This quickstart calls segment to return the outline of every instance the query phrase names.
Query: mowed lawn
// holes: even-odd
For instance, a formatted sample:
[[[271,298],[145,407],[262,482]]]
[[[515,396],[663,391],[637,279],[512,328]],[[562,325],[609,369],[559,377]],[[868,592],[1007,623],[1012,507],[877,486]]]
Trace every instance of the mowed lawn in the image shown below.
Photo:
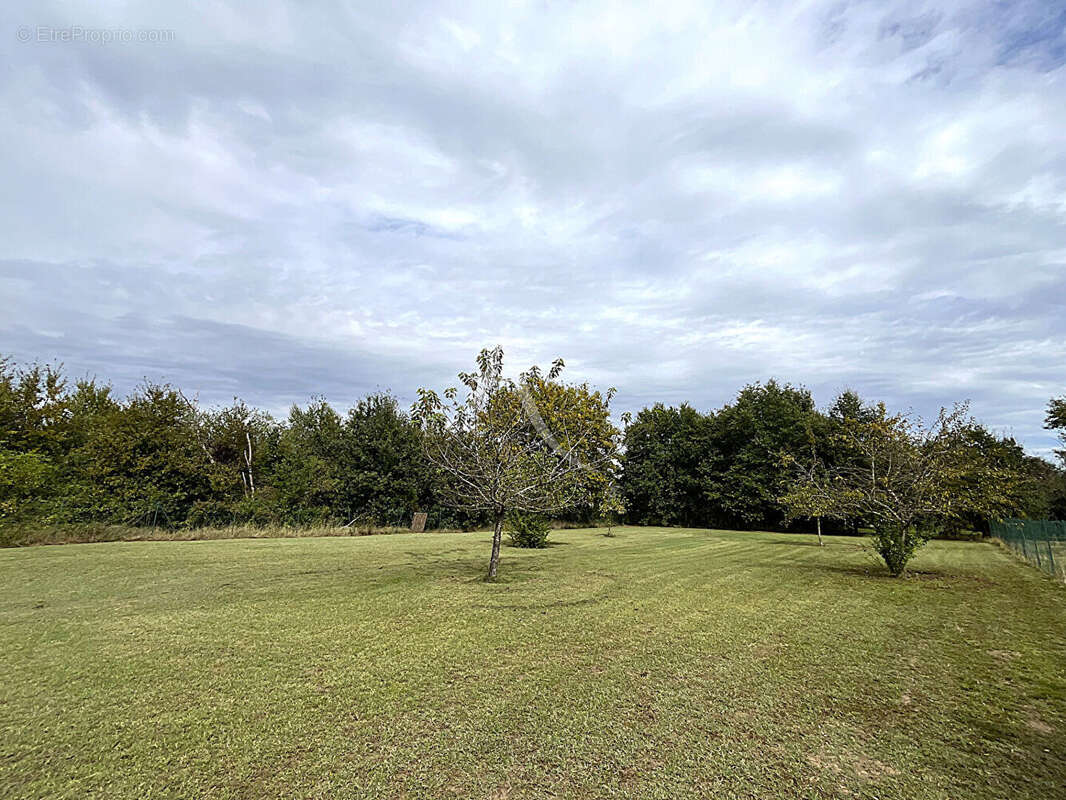
[[[625,527],[612,539],[597,531],[556,531],[546,551],[504,550],[499,584],[481,582],[490,547],[487,534],[415,534],[378,537],[92,544],[0,550],[0,798],[712,797],[717,798],[1053,798],[1066,796],[1066,590],[989,544],[934,542],[920,553],[907,580],[885,578],[859,539],[831,538],[823,549],[807,536]]]

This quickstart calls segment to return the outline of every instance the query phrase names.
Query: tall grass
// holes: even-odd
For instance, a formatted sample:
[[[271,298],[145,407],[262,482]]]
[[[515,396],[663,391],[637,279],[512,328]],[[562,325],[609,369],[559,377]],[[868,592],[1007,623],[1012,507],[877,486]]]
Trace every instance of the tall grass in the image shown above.
[[[301,527],[236,525],[228,526],[191,528],[144,527],[107,524],[80,524],[59,526],[37,525],[16,525],[0,527],[0,547],[14,547],[123,541],[186,541],[207,540],[326,537],[379,535],[409,533],[409,529],[401,527],[347,526],[318,525]],[[460,532],[454,529],[438,529],[427,533]]]

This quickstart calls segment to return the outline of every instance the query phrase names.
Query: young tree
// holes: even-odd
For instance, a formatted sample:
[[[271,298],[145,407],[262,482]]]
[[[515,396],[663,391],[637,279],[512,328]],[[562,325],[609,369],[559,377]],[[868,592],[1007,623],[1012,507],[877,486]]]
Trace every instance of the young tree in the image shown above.
[[[613,483],[607,487],[601,500],[599,511],[606,519],[608,526],[605,536],[611,538],[615,536],[613,528],[618,525],[626,513],[626,507],[625,500],[617,485]]]
[[[797,474],[796,480],[789,493],[785,495],[784,504],[787,510],[786,522],[795,517],[807,517],[816,519],[816,529],[819,546],[824,546],[822,531],[822,518],[828,516],[832,516],[834,512],[833,498],[827,490],[827,468],[816,452],[816,448],[812,441],[809,457],[802,459],[786,452],[784,459],[786,463],[794,467]]]
[[[827,516],[858,519],[873,525],[875,546],[892,575],[901,576],[915,551],[927,541],[935,524],[968,512],[996,518],[1012,506],[1021,476],[1007,465],[991,459],[975,443],[971,433],[975,424],[968,416],[966,405],[958,405],[950,412],[942,410],[935,424],[929,427],[905,415],[890,415],[881,404],[872,416],[862,419],[850,417],[842,421],[839,434],[849,459],[795,481],[781,500],[790,514],[809,514],[814,507]]]
[[[483,349],[477,358],[478,371],[458,375],[467,393],[461,400],[455,387],[445,391],[442,399],[433,390],[421,389],[411,414],[422,428],[426,459],[439,473],[441,499],[448,505],[489,514],[494,526],[488,580],[496,580],[504,520],[511,511],[550,513],[578,504],[595,502],[588,493],[609,483],[602,475],[610,470],[616,451],[618,432],[609,420],[609,403],[614,390],[602,395],[585,385],[563,386],[556,381],[564,365],[557,359],[545,379],[535,367],[514,380],[503,377],[503,349]]]
[[[803,493],[794,493],[787,508],[787,522],[797,515],[815,519],[819,546],[823,546],[822,529],[823,517],[833,517],[833,500],[824,489],[829,471],[834,465],[846,463],[862,454],[849,449],[847,437],[840,435],[851,421],[869,422],[877,418],[877,409],[863,401],[857,392],[848,388],[839,395],[824,414],[812,409],[808,414],[804,432],[805,445],[781,452],[784,463],[793,470],[793,485],[800,484],[807,488]]]

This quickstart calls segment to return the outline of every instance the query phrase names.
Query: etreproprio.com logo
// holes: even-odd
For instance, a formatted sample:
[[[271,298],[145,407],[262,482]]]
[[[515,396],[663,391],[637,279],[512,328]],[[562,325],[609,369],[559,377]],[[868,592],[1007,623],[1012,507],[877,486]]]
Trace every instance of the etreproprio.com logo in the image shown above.
[[[78,25],[58,26],[37,25],[35,26],[20,26],[16,33],[17,40],[24,43],[44,43],[48,44],[69,43],[83,43],[96,44],[167,43],[175,41],[176,35],[173,29],[130,28],[111,28],[91,27]]]

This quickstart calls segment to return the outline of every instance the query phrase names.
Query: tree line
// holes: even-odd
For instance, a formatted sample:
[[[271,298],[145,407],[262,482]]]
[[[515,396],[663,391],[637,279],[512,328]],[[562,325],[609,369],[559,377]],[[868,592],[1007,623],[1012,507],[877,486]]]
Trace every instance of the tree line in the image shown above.
[[[204,408],[175,386],[146,382],[124,397],[117,397],[111,386],[92,378],[70,381],[59,366],[17,363],[0,358],[0,525],[25,523],[58,525],[88,523],[183,527],[242,525],[275,526],[347,525],[355,527],[408,526],[415,511],[427,512],[429,527],[471,529],[496,522],[495,506],[456,492],[455,478],[434,461],[434,411],[423,403],[417,416],[402,408],[395,397],[385,392],[369,394],[343,414],[320,397],[292,407],[283,420],[238,400],[224,407]],[[534,369],[525,377],[536,396],[531,401],[555,427],[573,424],[599,435],[597,463],[616,457],[617,431],[610,421],[605,398],[585,385],[566,386]],[[558,518],[591,522],[599,511],[592,486],[604,482],[603,471],[581,470],[575,481],[586,489],[551,509]],[[500,391],[493,391],[491,412],[501,419],[505,405]],[[494,475],[478,476],[487,495],[500,491]],[[497,357],[497,390],[502,388],[502,350]],[[485,415],[471,421],[473,429],[484,430]],[[527,443],[536,436],[522,428]],[[518,402],[513,381],[510,396]]]
[[[655,404],[624,420],[624,433],[610,421],[610,393],[560,381],[561,361],[545,374],[533,369],[516,382],[502,380],[502,350],[484,351],[478,372],[460,376],[460,381],[482,406],[464,406],[453,388],[440,397],[425,389],[410,412],[388,393],[370,394],[343,415],[321,398],[296,406],[282,420],[237,400],[225,407],[202,408],[175,386],[146,383],[123,398],[97,379],[68,380],[60,367],[0,360],[0,523],[120,523],[130,525],[407,525],[413,511],[428,511],[431,527],[499,526],[504,505],[588,522],[619,509],[630,523],[782,530],[811,530],[823,516],[828,530],[853,530],[867,520],[830,504],[818,507],[817,479],[856,459],[849,425],[893,418],[885,409],[847,390],[826,409],[817,408],[808,390],[771,380],[743,387],[732,402],[713,412]],[[1044,518],[1066,517],[1066,472],[1046,461],[1027,455],[1018,444],[967,418],[957,424],[959,441],[1017,477],[996,499],[995,514]],[[972,503],[942,521],[958,527],[984,529],[988,516]],[[506,480],[486,467],[489,450],[498,458],[505,436],[513,467]],[[1066,430],[1066,398],[1052,402],[1047,425]],[[957,491],[981,476],[956,474]],[[550,497],[541,492],[543,476],[549,476]]]
[[[640,411],[625,431],[625,448],[620,483],[630,522],[646,524],[773,530],[790,529],[812,530],[820,516],[810,487],[822,483],[825,521],[830,530],[852,532],[870,522],[868,513],[846,513],[825,494],[826,478],[870,467],[870,446],[888,448],[893,441],[913,457],[945,444],[950,437],[953,455],[964,456],[971,474],[938,475],[955,499],[977,483],[1000,494],[994,504],[960,503],[954,511],[934,515],[941,528],[987,531],[989,516],[1017,516],[1048,519],[1066,518],[1066,470],[1028,453],[1010,436],[999,436],[966,414],[965,406],[946,413],[935,431],[921,430],[916,420],[864,399],[852,390],[843,391],[827,408],[819,409],[807,389],[772,380],[743,387],[732,402],[705,414],[684,403],[676,408],[658,404]],[[1066,431],[1066,398],[1051,402],[1047,426]],[[993,467],[1010,480],[981,481]],[[940,437],[934,445],[932,435],[924,446],[917,440],[932,432]],[[801,487],[808,489],[805,504],[794,491]]]
[[[59,368],[35,364],[21,368],[6,360],[0,367],[0,522],[36,522],[54,524],[93,522],[167,526],[348,524],[352,523],[401,524],[411,510],[435,508],[434,487],[424,468],[419,430],[389,394],[368,395],[343,416],[321,398],[292,408],[284,421],[237,400],[227,407],[202,409],[174,386],[146,383],[122,399],[109,386],[90,379],[67,382]],[[468,522],[457,509],[449,518],[437,517],[437,525],[461,525]]]

